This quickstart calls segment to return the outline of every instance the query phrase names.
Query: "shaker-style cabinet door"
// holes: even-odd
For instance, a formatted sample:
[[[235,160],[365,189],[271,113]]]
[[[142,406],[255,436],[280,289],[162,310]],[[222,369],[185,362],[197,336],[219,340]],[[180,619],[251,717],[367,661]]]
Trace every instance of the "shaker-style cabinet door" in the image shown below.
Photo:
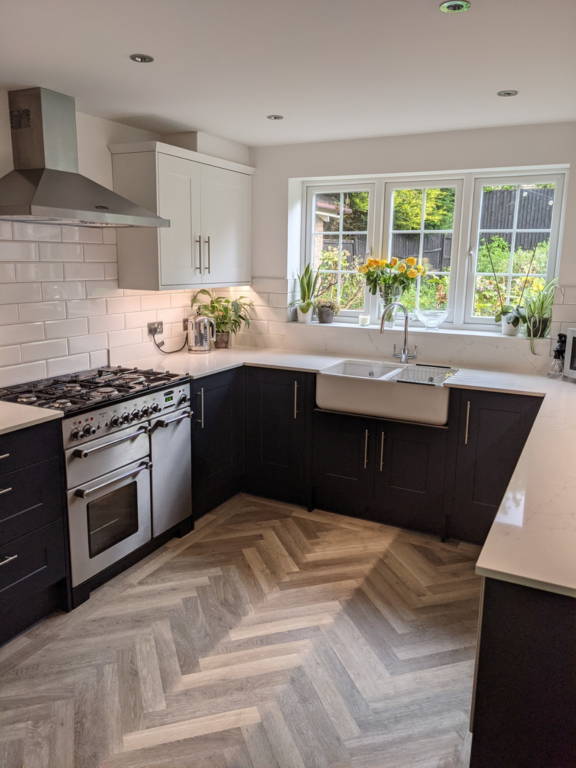
[[[158,209],[159,215],[170,220],[170,226],[158,230],[160,241],[160,283],[164,286],[181,286],[183,288],[202,283],[201,231],[201,207],[200,203],[201,187],[201,166],[189,160],[158,153]]]
[[[245,367],[245,490],[250,493],[287,502],[308,505],[310,498],[312,420],[315,378],[313,374],[291,371],[251,367]]]
[[[378,421],[376,425],[376,462],[374,508],[379,522],[413,529],[439,535],[443,535],[445,521],[443,507],[445,466],[446,462],[447,429],[397,422]]]
[[[317,411],[314,415],[313,478],[313,505],[324,510],[341,514],[369,518],[373,517],[374,476],[378,459],[376,448],[376,432],[379,424],[376,420],[360,417]]]
[[[495,517],[541,404],[541,398],[537,397],[470,390],[463,390],[461,396],[454,501],[448,528],[450,537],[478,544],[483,544]]]
[[[202,234],[201,253],[202,283],[207,284],[228,284],[251,279],[251,176],[244,174],[208,165],[201,165],[201,208]]]

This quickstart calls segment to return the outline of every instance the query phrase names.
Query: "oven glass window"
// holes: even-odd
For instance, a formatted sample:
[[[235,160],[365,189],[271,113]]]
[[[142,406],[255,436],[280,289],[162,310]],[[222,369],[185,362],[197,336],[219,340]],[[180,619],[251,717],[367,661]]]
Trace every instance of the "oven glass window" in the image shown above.
[[[91,502],[87,506],[89,541],[89,557],[93,558],[117,543],[134,534],[138,531],[138,519],[137,482],[133,481],[110,493]]]

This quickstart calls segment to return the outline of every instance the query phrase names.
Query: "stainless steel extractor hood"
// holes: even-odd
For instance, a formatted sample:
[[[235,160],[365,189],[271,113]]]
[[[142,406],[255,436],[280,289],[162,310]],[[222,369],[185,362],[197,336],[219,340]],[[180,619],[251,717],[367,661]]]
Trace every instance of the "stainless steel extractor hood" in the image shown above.
[[[79,174],[74,98],[41,87],[9,92],[9,104],[14,170],[0,179],[0,220],[23,221],[30,223],[50,223],[68,225],[100,227],[170,227],[170,220],[164,219],[89,179]]]

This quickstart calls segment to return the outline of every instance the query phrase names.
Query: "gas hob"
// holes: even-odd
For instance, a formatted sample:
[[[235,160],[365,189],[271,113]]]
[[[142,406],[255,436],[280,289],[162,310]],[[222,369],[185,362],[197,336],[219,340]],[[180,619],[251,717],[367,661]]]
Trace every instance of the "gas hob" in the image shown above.
[[[89,411],[108,403],[130,399],[148,392],[186,381],[188,376],[183,374],[117,367],[100,368],[4,388],[0,390],[0,401],[16,403],[60,410],[67,415]]]

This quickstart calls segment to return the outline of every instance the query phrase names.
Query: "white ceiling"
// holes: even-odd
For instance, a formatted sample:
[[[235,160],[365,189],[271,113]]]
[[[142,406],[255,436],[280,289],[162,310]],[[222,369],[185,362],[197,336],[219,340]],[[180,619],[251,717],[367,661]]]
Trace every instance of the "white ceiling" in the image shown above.
[[[0,89],[43,86],[77,97],[77,110],[160,133],[196,129],[251,145],[275,144],[517,124],[576,120],[576,0],[473,0],[470,12],[449,15],[439,12],[439,0],[0,0]],[[128,56],[138,51],[155,56],[154,64],[134,64]],[[519,89],[519,96],[507,100],[496,96],[498,89]],[[272,122],[265,118],[270,113],[284,114],[284,121]]]

